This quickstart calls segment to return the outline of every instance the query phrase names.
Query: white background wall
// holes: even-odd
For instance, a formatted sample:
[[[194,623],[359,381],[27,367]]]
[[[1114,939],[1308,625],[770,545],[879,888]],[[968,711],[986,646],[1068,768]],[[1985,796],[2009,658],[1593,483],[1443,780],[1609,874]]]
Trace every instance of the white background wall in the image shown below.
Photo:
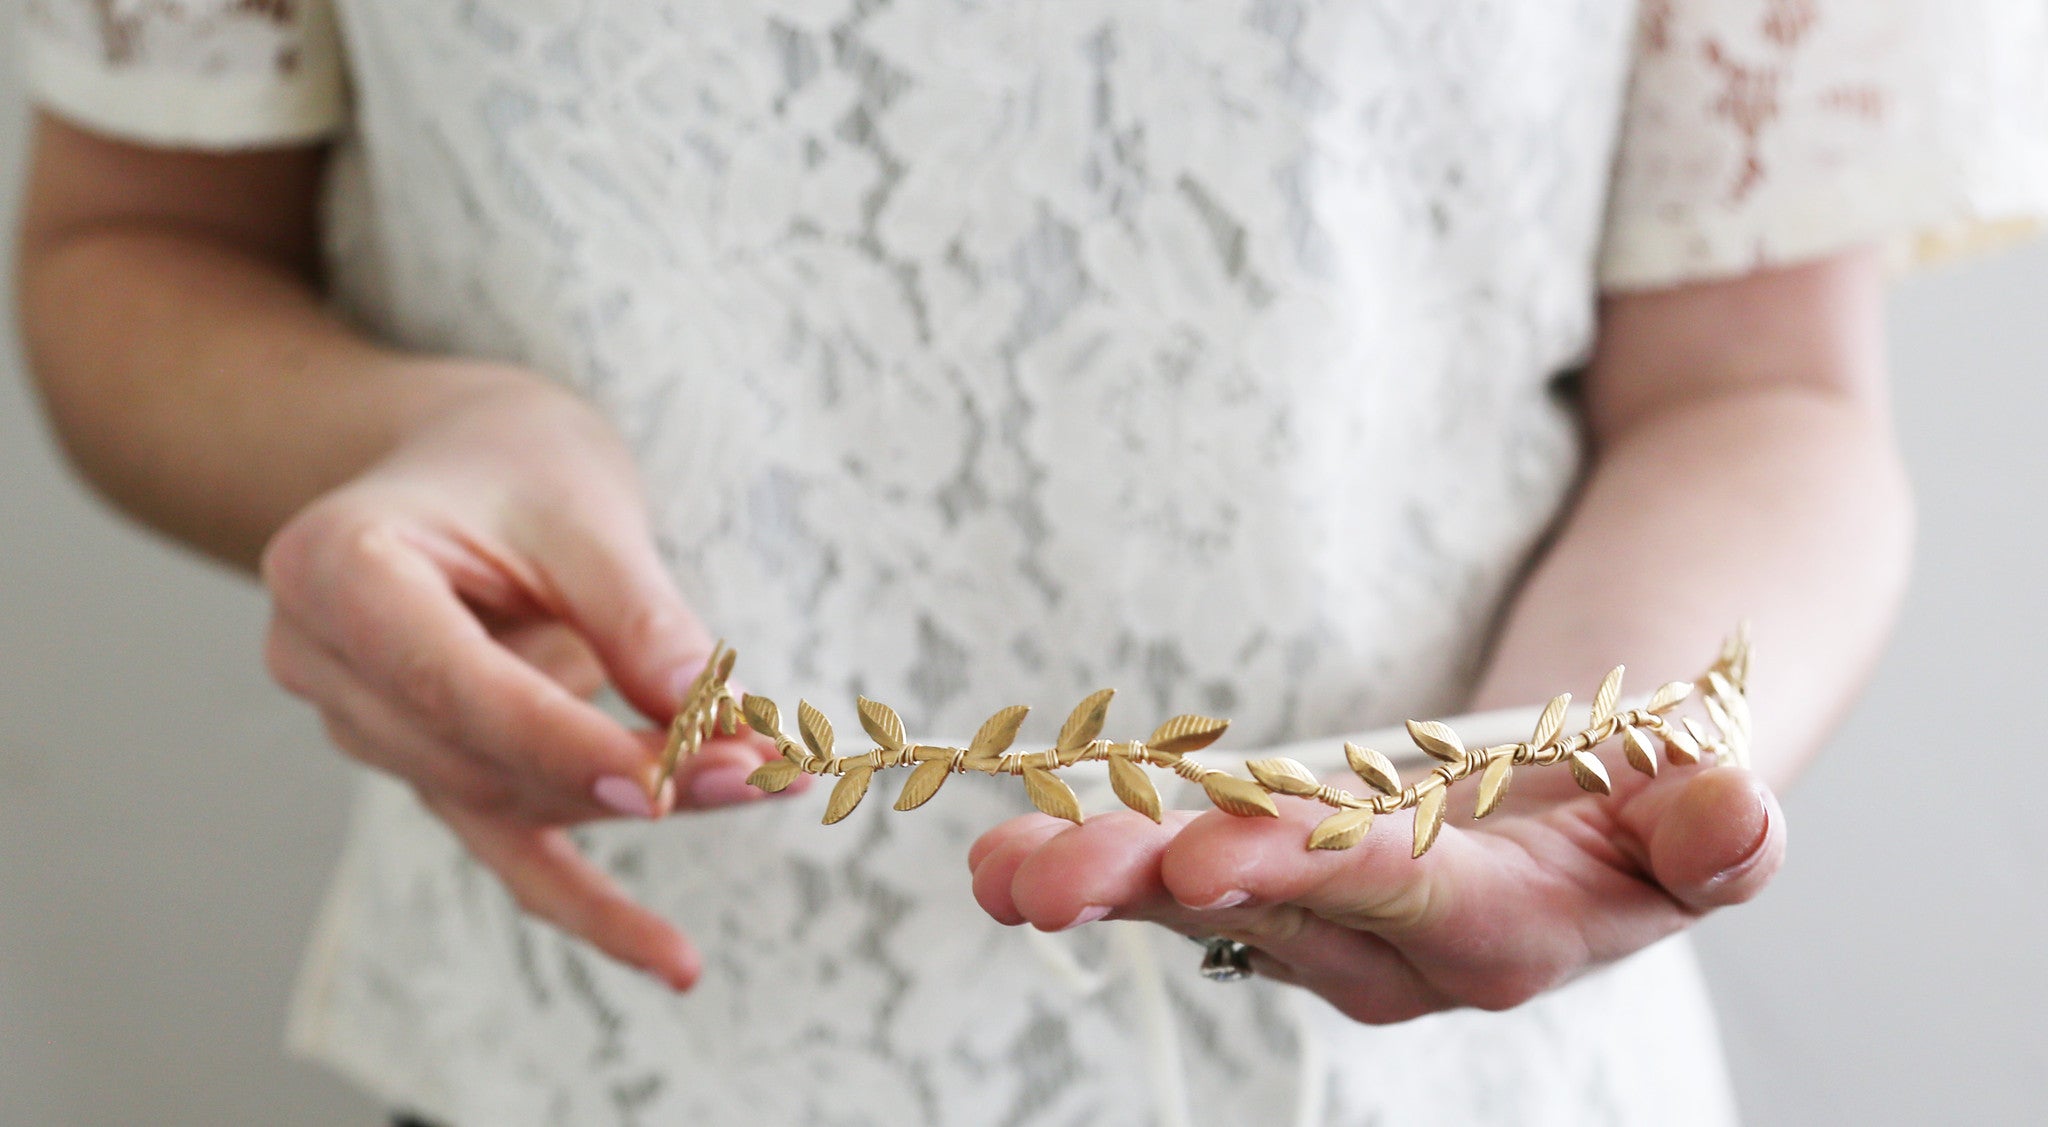
[[[0,1125],[365,1125],[377,1109],[323,1073],[284,1060],[277,1048],[287,986],[343,822],[346,776],[302,711],[266,684],[257,655],[264,608],[250,586],[117,524],[67,479],[13,370],[11,336],[0,336],[0,685]],[[2048,908],[2044,680],[2048,675],[2048,596],[2041,584],[2048,547],[2048,386],[2047,249],[2039,246],[1916,279],[1898,291],[1891,320],[1902,429],[1920,491],[1923,551],[1897,644],[1830,754],[1788,801],[1792,861],[1768,896],[1701,929],[1748,1115],[1753,1124],[2034,1123],[2048,1068]],[[0,214],[12,198],[22,138],[7,60],[0,63]],[[12,5],[0,5],[0,45],[11,44]]]

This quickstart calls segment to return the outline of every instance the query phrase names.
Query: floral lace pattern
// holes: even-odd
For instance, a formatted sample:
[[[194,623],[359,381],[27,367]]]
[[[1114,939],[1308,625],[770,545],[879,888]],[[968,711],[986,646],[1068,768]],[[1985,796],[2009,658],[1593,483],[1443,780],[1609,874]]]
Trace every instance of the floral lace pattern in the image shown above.
[[[342,0],[356,104],[337,149],[329,220],[337,289],[361,323],[404,344],[516,359],[569,380],[618,420],[651,483],[664,549],[688,597],[744,655],[749,682],[824,701],[889,699],[918,733],[967,733],[992,708],[1123,687],[1111,727],[1191,709],[1233,716],[1235,748],[1454,710],[1470,681],[1495,612],[1570,490],[1579,459],[1573,412],[1555,378],[1586,354],[1598,288],[1728,271],[1815,247],[1762,234],[1802,178],[1847,153],[1814,123],[1899,121],[1869,34],[1826,49],[1832,26],[1872,29],[1876,0],[1672,0],[1573,0],[1542,6],[1479,0],[1064,0],[619,0]],[[1724,1123],[1732,1117],[1704,1000],[1683,945],[1666,944],[1506,1014],[1451,1013],[1388,1029],[1362,1028],[1271,982],[1222,989],[1196,978],[1189,945],[1150,928],[1097,924],[1042,948],[975,909],[961,859],[976,833],[1023,807],[1013,788],[955,785],[946,804],[903,816],[870,809],[828,832],[807,802],[584,831],[587,845],[641,898],[694,930],[711,962],[703,986],[678,1000],[526,919],[399,786],[370,779],[294,1016],[294,1043],[404,1104],[456,1124],[1015,1124],[1186,1122]],[[135,65],[205,71],[212,46],[170,51],[181,30],[143,29]],[[79,36],[103,5],[40,3]],[[1971,217],[1961,204],[1878,229]],[[1838,59],[1849,77],[1810,76],[1806,59]]]
[[[2048,197],[2048,9],[2031,0],[1644,0],[1640,57],[1613,191],[1615,216],[1602,268],[1610,286],[1642,286],[1741,273],[1866,242],[1891,242],[1900,257],[1933,255],[2040,216]]]
[[[97,0],[91,3],[27,0],[28,22],[37,32],[66,43],[83,55],[98,57],[111,66],[174,69],[214,75],[236,71],[289,74],[302,64],[301,26],[308,0]]]
[[[151,143],[207,147],[226,147],[297,142],[328,134],[343,122],[346,103],[339,38],[326,0],[27,0],[24,27],[29,43],[29,84],[41,103],[98,130]]]

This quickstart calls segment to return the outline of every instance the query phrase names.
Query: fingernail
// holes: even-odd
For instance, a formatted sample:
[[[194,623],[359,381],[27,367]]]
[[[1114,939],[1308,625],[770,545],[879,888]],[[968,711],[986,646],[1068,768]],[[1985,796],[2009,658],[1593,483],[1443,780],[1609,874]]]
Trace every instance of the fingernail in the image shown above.
[[[1062,927],[1051,929],[1056,932],[1063,931],[1101,920],[1109,913],[1110,907],[1098,905],[1085,908],[1070,921]]]
[[[1710,877],[1705,886],[1710,889],[1723,885],[1744,875],[1755,867],[1762,859],[1771,833],[1772,813],[1771,804],[1764,800],[1761,804],[1762,820],[1761,829],[1743,853],[1741,860]]]
[[[695,805],[702,806],[730,805],[762,798],[764,792],[748,784],[745,775],[723,770],[701,772],[691,783],[691,794]]]
[[[1242,890],[1233,890],[1223,894],[1209,903],[1198,905],[1189,905],[1196,910],[1219,910],[1234,907],[1244,903],[1250,899],[1250,892]]]
[[[602,805],[624,816],[638,818],[652,818],[654,813],[653,806],[644,788],[632,779],[623,776],[609,775],[597,780],[592,789],[593,797]]]

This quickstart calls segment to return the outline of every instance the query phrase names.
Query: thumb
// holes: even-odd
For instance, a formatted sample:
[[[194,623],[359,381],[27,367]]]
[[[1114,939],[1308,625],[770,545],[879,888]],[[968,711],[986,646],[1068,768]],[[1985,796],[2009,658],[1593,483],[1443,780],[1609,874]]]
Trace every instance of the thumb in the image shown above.
[[[1785,818],[1775,795],[1754,772],[1733,766],[1712,768],[1685,778],[1681,787],[1651,786],[1623,809],[1623,820],[1647,847],[1649,868],[1660,886],[1682,903],[1699,912],[1744,902],[1761,892],[1782,865],[1786,846]]]
[[[682,597],[659,558],[643,526],[636,523],[627,531],[588,530],[582,535],[558,536],[549,546],[544,566],[548,582],[561,602],[557,612],[587,641],[619,694],[638,711],[656,723],[665,723],[673,716],[689,683],[701,670],[712,652],[714,639]]]

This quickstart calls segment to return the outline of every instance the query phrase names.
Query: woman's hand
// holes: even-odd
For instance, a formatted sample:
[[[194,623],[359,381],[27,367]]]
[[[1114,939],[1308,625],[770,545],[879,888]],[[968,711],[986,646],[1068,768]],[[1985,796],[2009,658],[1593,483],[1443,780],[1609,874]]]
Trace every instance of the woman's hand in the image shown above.
[[[1620,656],[1642,684],[1684,674],[1733,621],[1750,619],[1764,656],[1749,696],[1764,733],[1756,761],[1770,779],[1787,782],[1816,750],[1869,669],[1904,583],[1911,513],[1888,417],[1882,357],[1882,258],[1862,250],[1783,269],[1607,299],[1582,398],[1594,457],[1571,510],[1507,608],[1485,672],[1466,706],[1478,711],[1543,699],[1558,683],[1591,685]],[[1409,859],[1410,817],[1383,816],[1362,844],[1347,852],[1309,852],[1303,843],[1326,809],[1283,798],[1278,820],[1183,814],[1159,827],[1135,814],[1107,814],[1076,828],[1038,815],[1011,821],[983,836],[970,854],[977,900],[999,921],[1056,930],[1105,916],[1152,921],[1189,935],[1223,935],[1251,944],[1258,973],[1308,987],[1357,1020],[1386,1023],[1456,1006],[1508,1007],[1680,930],[1710,910],[1755,896],[1783,862],[1784,828],[1776,800],[1758,775],[1730,767],[1665,771],[1653,782],[1611,765],[1612,797],[1573,796],[1559,771],[1519,781],[1505,808],[1479,823],[1448,826],[1422,860]]]
[[[576,851],[562,827],[599,817],[656,817],[672,808],[702,809],[763,798],[743,780],[774,751],[756,738],[714,739],[652,800],[647,787],[663,741],[660,730],[628,730],[587,700],[607,679],[641,714],[665,724],[713,643],[670,582],[655,552],[631,462],[610,427],[580,400],[524,374],[505,371],[430,416],[368,471],[304,509],[280,530],[263,556],[262,573],[276,607],[265,652],[274,678],[321,710],[330,737],[349,756],[407,781],[475,856],[501,878],[523,909],[682,990],[699,975],[700,960],[677,928],[638,905]]]
[[[995,920],[1055,931],[1103,918],[1148,920],[1189,936],[1225,936],[1251,945],[1255,973],[1310,989],[1355,1020],[1379,1025],[1456,1007],[1507,1008],[1666,937],[1718,907],[1745,901],[1762,889],[1782,863],[1786,835],[1776,798],[1753,773],[1733,767],[1666,771],[1652,782],[1616,768],[1614,796],[1573,798],[1514,815],[1504,810],[1481,822],[1447,826],[1423,859],[1409,857],[1411,826],[1406,813],[1379,818],[1365,841],[1348,852],[1309,851],[1303,843],[1328,808],[1282,797],[1279,819],[1233,817],[1219,812],[1170,814],[1164,826],[1130,812],[1103,814],[1078,827],[1037,814],[1014,819],[982,836],[970,853],[975,896]]]

